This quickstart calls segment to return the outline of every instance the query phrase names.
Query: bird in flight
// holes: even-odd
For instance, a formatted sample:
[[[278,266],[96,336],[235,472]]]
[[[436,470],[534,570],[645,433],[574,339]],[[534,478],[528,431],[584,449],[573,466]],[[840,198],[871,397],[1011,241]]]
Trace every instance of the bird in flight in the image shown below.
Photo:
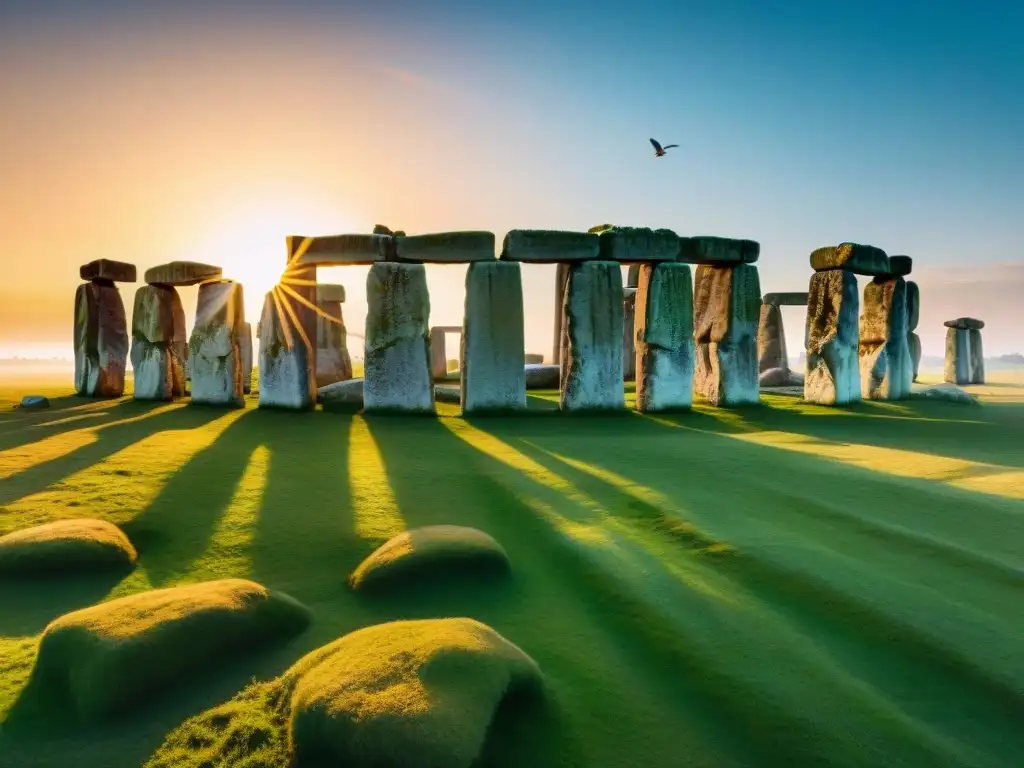
[[[660,157],[665,155],[667,149],[680,146],[677,144],[670,144],[663,147],[660,143],[653,138],[649,139],[655,150],[655,156]]]

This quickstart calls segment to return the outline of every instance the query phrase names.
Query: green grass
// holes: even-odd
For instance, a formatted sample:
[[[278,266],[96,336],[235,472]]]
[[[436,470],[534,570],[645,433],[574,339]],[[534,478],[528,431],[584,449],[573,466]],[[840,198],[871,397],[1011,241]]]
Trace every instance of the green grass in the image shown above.
[[[169,738],[196,764],[286,768],[277,737],[288,710],[271,682],[308,653],[360,628],[392,620],[466,616],[492,627],[538,663],[548,692],[545,706],[509,700],[493,723],[480,766],[655,765],[1007,766],[1017,764],[1024,747],[1024,613],[1024,379],[1001,373],[976,388],[982,407],[923,400],[828,410],[782,396],[766,396],[763,407],[727,411],[702,406],[670,418],[559,418],[556,393],[530,394],[537,418],[455,419],[456,405],[439,404],[439,419],[368,418],[343,414],[258,411],[251,396],[241,411],[70,398],[66,382],[19,382],[0,391],[0,534],[62,518],[100,518],[122,526],[139,553],[133,573],[0,582],[0,717],[17,709],[46,623],[69,611],[144,590],[230,577],[246,578],[291,595],[313,610],[314,622],[292,640],[229,659],[190,684],[153,691],[131,713],[108,725],[77,728],[15,718],[0,729],[0,766],[139,766]],[[393,535],[423,525],[467,525],[493,536],[508,553],[511,577],[416,585],[384,594],[354,593],[346,582],[357,565]],[[28,413],[5,409],[29,392],[50,396],[52,408]]]

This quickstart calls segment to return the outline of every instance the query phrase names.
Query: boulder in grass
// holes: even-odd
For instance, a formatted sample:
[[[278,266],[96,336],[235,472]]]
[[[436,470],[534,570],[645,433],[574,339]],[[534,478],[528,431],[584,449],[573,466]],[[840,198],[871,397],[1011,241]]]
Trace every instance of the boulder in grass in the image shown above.
[[[30,409],[49,408],[51,402],[45,396],[37,395],[27,395],[22,398],[19,408]]]
[[[109,522],[93,519],[66,519],[16,531],[0,537],[0,573],[12,575],[47,572],[70,572],[108,568],[130,568],[135,564],[137,556],[135,548],[121,529]]]
[[[542,364],[526,364],[524,368],[526,388],[529,390],[534,389],[558,389],[560,385],[561,366],[556,364]]]
[[[26,694],[37,695],[47,710],[66,713],[78,722],[96,722],[150,700],[208,666],[242,651],[295,635],[309,625],[310,611],[292,598],[248,580],[226,579],[144,592],[105,602],[61,616],[48,625],[41,636],[38,654]]]
[[[543,694],[541,669],[526,653],[488,626],[467,617],[393,622],[359,629],[301,658],[284,676],[292,687],[289,738],[295,762],[355,766],[402,766],[406,768],[471,768],[482,754],[490,725],[500,705],[510,694]]]
[[[317,391],[317,402],[321,404],[326,411],[350,412],[357,412],[363,408],[363,394],[364,382],[363,378],[354,378],[348,380],[337,382],[321,387]]]
[[[498,542],[486,533],[473,528],[450,525],[436,525],[409,530],[395,536],[372,553],[355,570],[348,581],[354,590],[367,590],[384,586],[419,583],[433,575],[454,570],[490,570],[503,573],[509,569],[508,555]]]
[[[434,385],[434,394],[435,402],[440,402],[452,404],[461,404],[461,390],[459,386],[443,385]]]
[[[972,405],[979,405],[980,401],[976,396],[957,386],[948,384],[917,388],[912,391],[911,397],[920,399]]]

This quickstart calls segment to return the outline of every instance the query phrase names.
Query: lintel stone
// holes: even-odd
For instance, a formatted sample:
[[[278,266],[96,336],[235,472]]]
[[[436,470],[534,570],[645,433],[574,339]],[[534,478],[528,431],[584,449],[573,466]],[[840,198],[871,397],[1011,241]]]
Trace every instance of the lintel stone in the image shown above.
[[[678,260],[685,263],[718,266],[727,266],[743,263],[752,264],[758,261],[760,249],[759,242],[743,239],[736,239],[713,236],[679,237],[680,246]]]
[[[867,245],[845,242],[837,246],[828,246],[817,249],[810,254],[810,266],[815,272],[833,269],[841,269],[856,274],[874,277],[890,274],[889,256],[881,249]]]
[[[391,260],[394,252],[394,237],[386,234],[368,234],[362,233],[312,237],[291,235],[286,238],[287,251],[289,264],[295,266],[325,266],[370,265],[383,261]]]
[[[948,328],[956,328],[968,330],[982,330],[985,326],[984,321],[968,317],[961,317],[953,320],[945,321],[944,326]]]
[[[504,237],[501,260],[538,263],[561,263],[594,260],[599,256],[599,234],[558,230],[510,230]]]
[[[132,283],[136,282],[137,276],[136,266],[129,263],[106,259],[98,259],[80,266],[80,278],[87,281],[98,280],[106,280],[112,282],[125,282]]]
[[[621,263],[634,262],[646,263],[651,262],[676,261],[679,254],[679,236],[671,230],[630,227],[614,227],[600,231],[599,243],[599,259],[609,261],[616,261]]]
[[[144,279],[147,284],[154,285],[181,286],[191,286],[210,281],[222,279],[222,267],[191,261],[173,261],[168,263],[152,267],[145,272]]]
[[[764,294],[762,298],[762,304],[766,305],[783,306],[806,306],[808,301],[809,292],[775,292]]]
[[[495,260],[495,237],[493,233],[485,231],[459,231],[451,232],[395,237],[396,259],[401,262],[420,263],[469,263]]]

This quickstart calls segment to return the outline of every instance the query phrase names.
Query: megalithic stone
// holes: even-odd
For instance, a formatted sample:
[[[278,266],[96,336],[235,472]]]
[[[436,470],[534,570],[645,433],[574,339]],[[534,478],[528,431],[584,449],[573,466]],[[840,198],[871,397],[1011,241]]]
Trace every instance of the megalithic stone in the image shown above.
[[[922,354],[922,350],[920,338],[917,333],[911,332],[908,335],[908,345],[910,352],[912,363],[912,382],[916,382],[918,378],[920,365]]]
[[[311,360],[316,354],[312,340],[304,340],[299,333],[286,304],[291,298],[275,288],[266,294],[259,324],[259,407],[264,408],[279,408],[293,410],[307,410],[315,407],[317,394],[314,367]]]
[[[919,288],[916,282],[908,280],[906,284],[907,321],[908,333],[908,345],[912,362],[912,382],[916,382],[918,378],[922,351],[920,339],[915,332],[919,322],[920,296]]]
[[[565,345],[564,337],[565,331],[563,324],[564,318],[564,304],[565,292],[569,271],[569,264],[559,263],[556,267],[555,306],[553,348],[552,358],[553,364],[557,365],[561,363],[562,350]]]
[[[910,393],[913,376],[913,364],[907,338],[906,282],[902,277],[881,276],[873,279],[865,286],[859,328],[858,351],[862,399],[883,400],[899,400]]]
[[[240,340],[240,352],[242,368],[243,390],[243,394],[250,394],[251,392],[253,365],[253,352],[252,327],[249,322],[244,322]]]
[[[774,369],[789,370],[788,353],[786,343],[782,314],[780,306],[773,303],[761,303],[757,342],[759,366],[759,373]]]
[[[461,407],[463,415],[523,410],[527,407],[524,360],[525,355],[523,298],[520,265],[516,262],[475,262],[467,268],[465,306],[461,345]]]
[[[316,303],[320,311],[316,318],[316,382],[318,388],[340,381],[352,379],[352,366],[347,344],[347,330],[345,326],[341,301],[327,300],[321,296]]]
[[[944,382],[963,386],[972,383],[971,366],[971,350],[969,330],[967,328],[947,327],[945,350],[944,371]]]
[[[694,283],[695,390],[711,404],[724,406],[760,403],[757,348],[758,324],[761,302],[758,268],[750,263],[737,263],[732,265],[715,266],[703,264],[697,267]]]
[[[636,302],[637,288],[628,286],[624,289],[623,316],[623,360],[624,380],[629,381],[635,380],[636,370],[636,345],[635,336]]]
[[[430,361],[431,375],[432,379],[436,381],[447,379],[447,356],[446,333],[439,328],[431,329],[430,336]]]
[[[189,342],[189,352],[191,376],[191,403],[234,407],[244,407],[240,344],[244,318],[243,292],[241,284],[228,280],[202,283],[199,288],[195,323]]]
[[[378,413],[435,414],[434,392],[429,363],[429,320],[430,302],[424,265],[389,262],[379,262],[372,265],[367,276],[367,317],[364,344],[364,413]]]
[[[985,368],[981,330],[973,328],[968,330],[970,354],[971,379],[970,384],[985,384]]]
[[[570,412],[620,410],[625,408],[623,369],[623,290],[621,269],[618,262],[591,261],[571,264],[567,281],[563,308],[565,333],[561,372],[560,409]]]
[[[829,405],[842,405],[861,400],[858,352],[859,340],[859,296],[856,276],[852,272],[838,268],[814,272],[810,280],[808,301],[806,363],[804,398],[807,402]]]
[[[132,318],[132,339],[130,355],[133,369],[134,387],[133,398],[143,400],[170,401],[185,394],[185,376],[183,355],[178,347],[185,334],[182,302],[174,287],[162,285],[145,285],[136,290]]]
[[[126,314],[119,291],[112,281],[100,277],[90,282],[81,285],[76,289],[74,323],[75,387],[77,394],[93,397],[120,397],[124,392],[126,366],[129,350],[129,344]]]
[[[286,236],[287,265],[281,277],[279,292],[288,297],[290,309],[311,345],[316,344],[318,314],[315,309],[317,300],[317,262],[320,258],[343,257],[348,255],[345,247],[339,243],[371,241],[375,242],[380,239],[369,236],[350,238],[308,238],[300,236]],[[317,360],[315,351],[308,356],[312,380],[316,382]],[[391,243],[391,238],[383,238],[386,242]]]
[[[636,409],[641,412],[654,412],[687,409],[692,406],[694,372],[693,295],[690,267],[683,263],[644,264],[640,269],[636,299]]]

